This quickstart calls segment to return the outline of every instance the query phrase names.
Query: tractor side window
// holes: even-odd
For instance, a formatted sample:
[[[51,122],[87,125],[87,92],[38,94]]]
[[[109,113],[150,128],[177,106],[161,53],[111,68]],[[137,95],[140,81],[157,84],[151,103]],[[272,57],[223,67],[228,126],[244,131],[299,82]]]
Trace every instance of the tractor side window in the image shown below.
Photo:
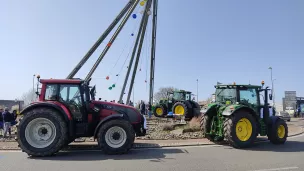
[[[192,100],[190,98],[190,94],[186,94],[186,99],[184,100]]]
[[[49,84],[47,85],[46,85],[45,100],[57,100],[57,84]]]
[[[63,103],[69,108],[72,113],[73,117],[78,120],[80,120],[82,117],[82,110],[81,110],[83,106],[82,105],[81,96],[78,85],[60,85],[59,101]]]
[[[250,104],[257,105],[258,103],[257,94],[255,89],[248,89],[246,90],[240,90],[240,102],[248,103]]]

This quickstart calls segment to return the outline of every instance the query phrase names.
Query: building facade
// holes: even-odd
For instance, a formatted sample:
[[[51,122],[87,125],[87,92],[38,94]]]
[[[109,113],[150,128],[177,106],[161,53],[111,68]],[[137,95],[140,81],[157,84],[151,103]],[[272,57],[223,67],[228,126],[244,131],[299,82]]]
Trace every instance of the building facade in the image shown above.
[[[285,111],[290,110],[294,111],[296,108],[296,104],[297,100],[296,91],[285,91],[285,97],[281,100],[283,100],[283,110]]]

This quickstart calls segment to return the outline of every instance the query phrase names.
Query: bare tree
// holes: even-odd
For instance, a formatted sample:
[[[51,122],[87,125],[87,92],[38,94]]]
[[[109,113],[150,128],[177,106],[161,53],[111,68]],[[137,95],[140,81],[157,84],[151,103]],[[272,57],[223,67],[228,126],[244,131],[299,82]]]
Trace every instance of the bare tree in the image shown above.
[[[154,100],[157,104],[161,99],[165,98],[168,98],[168,92],[171,92],[175,90],[179,90],[177,88],[171,87],[161,87],[160,89],[159,87],[158,93],[157,91],[154,95]]]
[[[29,91],[23,94],[21,98],[24,102],[24,106],[26,106],[30,104],[31,102],[36,101],[37,97],[37,96],[33,89],[30,89]]]

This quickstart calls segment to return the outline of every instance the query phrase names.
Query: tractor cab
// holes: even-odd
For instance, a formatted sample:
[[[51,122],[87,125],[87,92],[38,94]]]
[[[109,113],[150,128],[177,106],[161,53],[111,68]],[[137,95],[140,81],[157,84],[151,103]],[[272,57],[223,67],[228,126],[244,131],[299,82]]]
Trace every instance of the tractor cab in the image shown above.
[[[60,79],[41,79],[39,81],[42,87],[40,93],[38,93],[38,85],[37,88],[37,95],[39,95],[39,99],[38,103],[41,102],[46,102],[54,104],[61,103],[59,104],[63,105],[70,111],[71,115],[70,117],[76,122],[88,122],[88,117],[89,105],[90,101],[95,100],[96,88],[95,86],[91,87],[82,80],[78,79],[66,79],[68,80]]]
[[[191,100],[191,92],[182,90],[178,90],[180,91],[175,91],[167,93],[169,94],[169,99],[173,99],[177,101],[180,101]]]
[[[234,84],[228,85],[216,85],[215,101],[218,103],[226,105],[238,104],[250,107],[251,108],[257,113],[261,113],[261,108],[272,108],[269,106],[268,99],[273,100],[272,99],[272,95],[270,93],[268,98],[268,91],[271,90],[266,87],[266,89],[263,89],[263,85],[264,83],[262,81],[262,86],[256,85],[238,85]]]

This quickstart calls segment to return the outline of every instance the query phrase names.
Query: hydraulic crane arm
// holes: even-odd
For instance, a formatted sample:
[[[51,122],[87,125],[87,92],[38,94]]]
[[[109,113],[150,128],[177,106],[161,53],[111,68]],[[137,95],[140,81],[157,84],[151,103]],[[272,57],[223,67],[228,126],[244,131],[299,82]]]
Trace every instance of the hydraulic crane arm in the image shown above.
[[[130,8],[131,6],[137,4],[138,0],[130,0],[126,5],[121,11],[118,15],[106,30],[99,38],[86,54],[81,60],[67,77],[67,79],[72,79],[91,56],[104,40],[108,35],[114,28],[121,19],[127,12]]]
[[[107,45],[102,52],[93,66],[87,75],[84,81],[87,82],[91,79],[91,77],[95,71],[105,55],[106,55],[107,51],[108,51],[118,35],[126,23],[128,19],[136,7],[139,1],[140,0],[135,0],[134,2],[127,12],[127,13],[120,24],[115,32],[109,41]]]

